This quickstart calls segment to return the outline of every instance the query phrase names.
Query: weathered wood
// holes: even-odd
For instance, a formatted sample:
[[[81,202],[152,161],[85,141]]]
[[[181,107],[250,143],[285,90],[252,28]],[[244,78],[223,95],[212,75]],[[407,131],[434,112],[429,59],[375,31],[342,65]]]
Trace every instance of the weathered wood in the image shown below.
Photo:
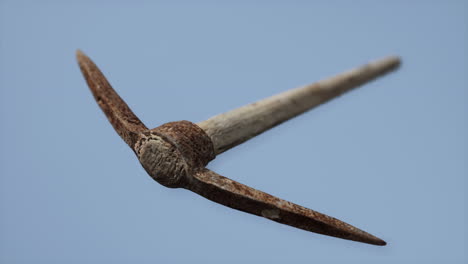
[[[344,93],[376,78],[398,67],[400,63],[400,58],[392,56],[384,58],[324,80],[302,87],[290,90],[244,106],[225,113],[220,114],[196,124],[205,131],[212,140],[215,150],[216,155],[236,146],[261,133],[300,114],[311,109]]]

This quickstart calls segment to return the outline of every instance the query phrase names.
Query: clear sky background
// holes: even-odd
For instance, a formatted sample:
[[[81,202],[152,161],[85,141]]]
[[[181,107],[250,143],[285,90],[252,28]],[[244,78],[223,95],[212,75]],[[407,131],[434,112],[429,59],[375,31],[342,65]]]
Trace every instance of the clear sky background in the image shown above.
[[[126,1],[2,1],[0,7],[0,263],[417,263],[467,263],[468,252],[468,1],[189,1]],[[169,121],[188,120],[195,122],[282,91],[327,77],[380,57],[394,54],[402,57],[403,65],[399,70],[288,122],[218,157],[208,167],[221,174],[269,193],[341,219],[384,239],[389,245],[378,247],[314,234],[221,206],[183,189],[168,189],[153,181],[141,167],[133,153],[113,130],[92,97],[75,61],[76,48],[82,49],[100,66],[114,87],[149,127],[155,127]]]

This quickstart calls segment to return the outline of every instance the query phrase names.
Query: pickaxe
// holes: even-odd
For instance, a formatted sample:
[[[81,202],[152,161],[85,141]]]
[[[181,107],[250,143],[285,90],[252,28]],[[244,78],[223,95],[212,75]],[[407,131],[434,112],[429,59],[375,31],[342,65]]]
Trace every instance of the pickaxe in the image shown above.
[[[135,153],[143,167],[152,178],[163,185],[172,188],[186,188],[208,199],[226,206],[298,228],[325,235],[377,245],[386,245],[385,241],[342,221],[252,188],[222,176],[206,168],[206,165],[218,155],[252,138],[269,129],[306,111],[397,68],[401,62],[398,57],[387,57],[310,85],[290,90],[279,94],[216,116],[197,124],[187,121],[170,122],[153,129],[147,128],[114,90],[96,65],[84,54],[78,50],[77,59],[82,72],[97,102],[116,131]]]

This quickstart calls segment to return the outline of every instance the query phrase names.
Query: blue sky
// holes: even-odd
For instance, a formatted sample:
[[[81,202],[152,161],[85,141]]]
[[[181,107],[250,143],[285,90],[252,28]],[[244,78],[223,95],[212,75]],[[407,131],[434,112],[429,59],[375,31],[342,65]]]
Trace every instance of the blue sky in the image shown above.
[[[464,1],[203,1],[196,2],[160,1],[97,2],[20,1],[1,0],[0,5],[0,152],[0,263],[182,263],[240,263],[310,263],[316,261],[334,263],[466,263],[468,242],[468,3]],[[98,64],[115,88],[147,126],[155,127],[169,121],[188,120],[195,122],[282,91],[319,80],[386,55],[400,55],[404,63],[399,70],[288,122],[220,156],[208,167],[225,176],[269,193],[341,219],[388,241],[387,247],[377,247],[323,236],[296,229],[223,207],[185,190],[165,188],[152,180],[141,167],[131,151],[112,129],[92,97],[77,66],[74,55],[77,48],[82,49]]]

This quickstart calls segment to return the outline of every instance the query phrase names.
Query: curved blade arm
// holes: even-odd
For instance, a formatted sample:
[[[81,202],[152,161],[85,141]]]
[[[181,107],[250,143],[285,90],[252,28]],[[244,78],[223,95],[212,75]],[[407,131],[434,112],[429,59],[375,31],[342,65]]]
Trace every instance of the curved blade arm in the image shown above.
[[[136,133],[147,130],[147,128],[131,110],[118,94],[115,91],[102,73],[89,57],[79,50],[77,50],[76,55],[80,68],[95,99],[116,131],[127,144],[132,148],[133,148],[136,138]]]
[[[190,184],[186,188],[208,199],[232,208],[266,218],[277,222],[320,234],[351,240],[376,245],[386,245],[386,242],[372,235],[346,223],[334,218],[281,199],[239,183],[207,169],[204,169],[194,174]]]

